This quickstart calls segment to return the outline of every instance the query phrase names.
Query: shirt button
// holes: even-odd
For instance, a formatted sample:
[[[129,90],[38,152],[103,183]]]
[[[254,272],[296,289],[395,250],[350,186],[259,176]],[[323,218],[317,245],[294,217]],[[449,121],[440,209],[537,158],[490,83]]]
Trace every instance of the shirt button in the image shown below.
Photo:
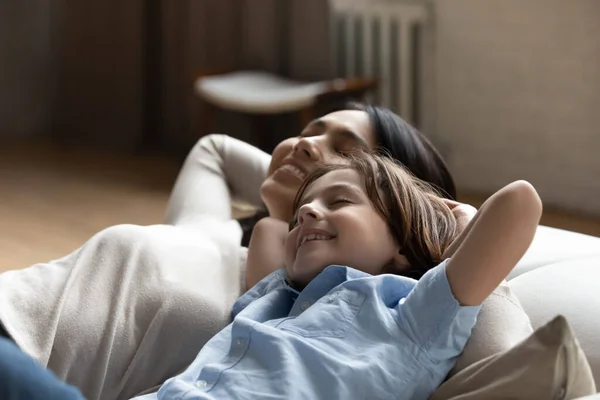
[[[203,380],[196,381],[194,385],[199,389],[205,389],[208,384],[207,381]]]
[[[240,338],[238,338],[237,340],[236,338],[235,345],[239,347],[240,347],[244,346],[245,342],[245,340]]]
[[[308,302],[306,301],[301,304],[301,308],[304,312],[305,311],[312,305]]]

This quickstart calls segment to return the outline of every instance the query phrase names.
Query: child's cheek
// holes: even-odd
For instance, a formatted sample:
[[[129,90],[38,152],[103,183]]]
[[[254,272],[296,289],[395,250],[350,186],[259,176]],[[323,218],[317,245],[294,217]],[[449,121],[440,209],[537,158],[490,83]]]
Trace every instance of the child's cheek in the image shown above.
[[[287,235],[285,242],[285,256],[286,268],[292,265],[295,259],[296,255],[296,245],[298,230],[299,229],[295,228]]]

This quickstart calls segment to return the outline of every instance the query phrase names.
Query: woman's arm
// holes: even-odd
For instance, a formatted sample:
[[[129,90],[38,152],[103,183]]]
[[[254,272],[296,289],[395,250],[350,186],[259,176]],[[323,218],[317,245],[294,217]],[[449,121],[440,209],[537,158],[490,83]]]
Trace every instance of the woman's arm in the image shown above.
[[[168,204],[165,223],[175,225],[189,223],[193,223],[198,216],[209,214],[219,219],[226,220],[231,219],[231,197],[245,201],[257,207],[261,207],[260,187],[266,176],[271,156],[249,144],[225,135],[213,134],[201,138],[190,152],[180,172],[174,187]]]
[[[533,238],[542,213],[541,201],[533,186],[524,181],[518,181],[508,185],[491,196],[483,205],[463,233],[464,237],[459,237],[458,246],[446,269],[448,280],[455,298],[463,305],[480,305],[514,267],[527,250]]]
[[[285,240],[289,230],[288,224],[280,220],[271,217],[267,217],[260,220],[254,228],[249,245],[246,272],[246,289],[248,290],[261,280],[272,272],[280,268],[283,268],[285,264]]]

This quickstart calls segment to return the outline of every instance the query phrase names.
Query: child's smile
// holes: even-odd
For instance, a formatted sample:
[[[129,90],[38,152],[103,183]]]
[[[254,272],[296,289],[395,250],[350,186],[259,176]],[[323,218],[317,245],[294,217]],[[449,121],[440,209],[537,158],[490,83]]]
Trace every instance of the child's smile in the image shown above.
[[[399,249],[389,231],[387,224],[375,209],[366,193],[363,181],[356,171],[349,169],[341,169],[327,173],[308,186],[302,196],[296,215],[296,221],[286,240],[286,269],[290,278],[300,284],[307,283],[329,265],[345,265],[373,274],[379,274],[384,265],[393,260]]]
[[[304,244],[308,242],[322,241],[326,241],[335,238],[335,236],[325,231],[320,230],[316,229],[308,229],[302,232],[298,236],[298,248]]]

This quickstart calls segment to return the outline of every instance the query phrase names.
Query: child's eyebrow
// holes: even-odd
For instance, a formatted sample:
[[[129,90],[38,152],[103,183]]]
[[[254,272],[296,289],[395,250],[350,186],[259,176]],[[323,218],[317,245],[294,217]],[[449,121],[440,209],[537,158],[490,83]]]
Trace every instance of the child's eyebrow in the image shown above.
[[[348,193],[349,192],[355,195],[360,195],[361,191],[354,185],[349,184],[340,182],[332,185],[324,189],[324,193],[327,195],[331,192],[340,191]],[[303,205],[313,200],[315,196],[314,194],[309,194],[309,195],[302,197],[298,203],[297,208],[293,211],[293,215],[292,219],[289,224],[290,231],[296,224],[298,212],[299,208]]]
[[[357,195],[361,193],[360,189],[354,185],[342,182],[336,183],[329,186],[323,190],[322,194],[328,195],[339,191],[345,193],[349,193]],[[312,201],[317,196],[313,193],[309,193],[307,196],[303,196],[298,203],[298,207],[297,207],[296,211],[303,205]]]

